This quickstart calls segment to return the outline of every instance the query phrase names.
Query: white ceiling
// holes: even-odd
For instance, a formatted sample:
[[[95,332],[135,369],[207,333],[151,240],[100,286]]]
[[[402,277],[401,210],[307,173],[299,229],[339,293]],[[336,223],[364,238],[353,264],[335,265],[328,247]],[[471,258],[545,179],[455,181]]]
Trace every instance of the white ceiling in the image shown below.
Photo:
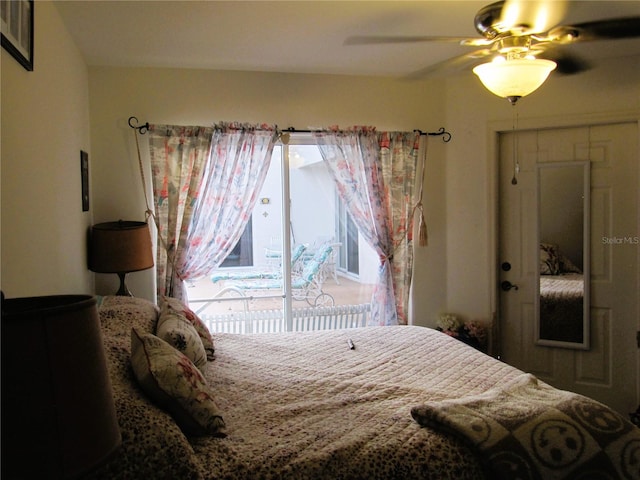
[[[473,25],[475,12],[491,1],[329,1],[169,1],[137,0],[115,1],[88,0],[80,1],[54,0],[67,27],[89,65],[197,68],[202,69],[361,75],[407,76],[432,64],[471,51],[472,47],[437,42],[383,45],[343,45],[347,37],[357,35],[422,35],[479,37]],[[567,25],[593,20],[640,15],[640,1],[588,1],[571,2],[562,24]],[[640,38],[628,40],[587,42],[570,46],[571,51],[597,64],[597,59],[607,56],[640,55]]]

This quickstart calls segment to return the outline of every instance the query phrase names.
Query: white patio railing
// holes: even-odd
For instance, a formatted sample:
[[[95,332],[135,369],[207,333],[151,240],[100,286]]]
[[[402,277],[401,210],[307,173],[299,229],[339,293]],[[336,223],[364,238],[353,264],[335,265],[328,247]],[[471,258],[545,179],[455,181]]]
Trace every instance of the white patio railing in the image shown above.
[[[262,310],[248,310],[230,313],[217,313],[211,314],[201,313],[200,317],[212,333],[239,333],[243,334],[294,331],[302,331],[353,328],[363,327],[367,325],[370,311],[370,304],[361,304],[357,305],[345,305],[326,307],[310,307],[294,309],[291,328],[287,328],[282,309]]]

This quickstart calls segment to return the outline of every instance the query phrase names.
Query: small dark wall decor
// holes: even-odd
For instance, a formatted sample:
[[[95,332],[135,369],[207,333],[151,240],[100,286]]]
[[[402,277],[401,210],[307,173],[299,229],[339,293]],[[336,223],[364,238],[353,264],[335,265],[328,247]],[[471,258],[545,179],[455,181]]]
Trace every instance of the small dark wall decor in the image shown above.
[[[82,150],[80,153],[81,178],[82,194],[82,211],[84,212],[89,211],[89,166],[88,153]]]
[[[0,0],[0,22],[1,44],[26,70],[33,71],[34,35],[34,0]]]

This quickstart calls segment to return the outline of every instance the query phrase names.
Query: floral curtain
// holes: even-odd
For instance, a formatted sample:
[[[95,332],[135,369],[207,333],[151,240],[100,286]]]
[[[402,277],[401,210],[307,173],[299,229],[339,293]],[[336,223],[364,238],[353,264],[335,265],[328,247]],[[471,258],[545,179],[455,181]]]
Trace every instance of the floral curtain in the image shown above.
[[[190,127],[151,125],[149,129],[149,147],[153,181],[155,220],[158,228],[159,244],[156,262],[158,293],[187,301],[183,281],[205,275],[220,264],[237,243],[248,221],[267,173],[275,139],[277,134],[274,128],[233,123],[225,123],[210,127]]]
[[[420,132],[377,132],[372,128],[355,128],[347,131],[334,130],[315,132],[315,137],[324,160],[336,184],[338,192],[362,235],[380,256],[379,276],[372,298],[372,313],[370,323],[374,325],[408,324],[408,306],[413,264],[413,218],[418,199],[416,194],[415,181],[420,143]]]

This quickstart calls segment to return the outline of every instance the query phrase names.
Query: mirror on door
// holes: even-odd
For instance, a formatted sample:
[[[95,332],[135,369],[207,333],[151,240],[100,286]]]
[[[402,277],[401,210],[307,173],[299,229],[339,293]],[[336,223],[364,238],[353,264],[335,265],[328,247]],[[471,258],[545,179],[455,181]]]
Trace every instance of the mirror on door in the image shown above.
[[[589,209],[590,175],[589,162],[577,162],[545,163],[537,164],[538,208],[539,286],[536,297],[537,338],[536,344],[578,349],[589,349]]]

